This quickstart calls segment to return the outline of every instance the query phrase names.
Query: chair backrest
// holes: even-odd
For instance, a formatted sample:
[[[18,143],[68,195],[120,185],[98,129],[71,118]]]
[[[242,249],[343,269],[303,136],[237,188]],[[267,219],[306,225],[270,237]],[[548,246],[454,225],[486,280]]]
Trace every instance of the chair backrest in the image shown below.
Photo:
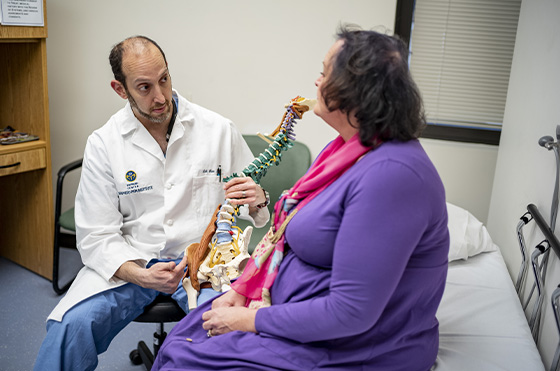
[[[268,207],[272,218],[274,210],[274,205],[279,198],[282,192],[292,187],[298,179],[302,177],[311,165],[312,158],[310,150],[305,144],[295,141],[293,147],[283,152],[279,166],[273,166],[268,169],[266,174],[261,180],[260,185],[269,192],[271,201]],[[268,147],[268,143],[256,135],[243,135],[244,138],[255,157],[256,157]],[[254,229],[249,248],[249,252],[252,252],[254,248],[264,235],[268,228],[264,227],[260,229]],[[238,225],[243,229],[250,224],[242,220],[238,220]]]
[[[302,177],[311,165],[311,153],[309,149],[305,144],[295,141],[293,147],[287,150],[282,152],[281,163],[277,166],[271,166],[261,181],[261,186],[269,192],[271,201],[269,208],[272,215],[274,204],[279,198],[282,192],[292,187],[298,179]],[[255,157],[268,148],[268,143],[256,135],[243,135],[244,138]]]
[[[74,211],[73,207],[63,212],[62,208],[63,188],[66,175],[72,171],[81,168],[83,159],[79,159],[65,165],[58,171],[55,202],[55,206],[53,250],[53,266],[52,283],[54,291],[61,296],[70,286],[78,271],[82,266],[78,252],[75,250],[76,246],[76,238],[74,233],[68,233],[68,231],[75,231]],[[74,249],[74,251],[66,251],[63,258],[64,264],[60,263],[62,247]],[[73,277],[62,284],[59,283],[59,276],[68,276]],[[60,265],[64,266],[65,274],[59,275]]]

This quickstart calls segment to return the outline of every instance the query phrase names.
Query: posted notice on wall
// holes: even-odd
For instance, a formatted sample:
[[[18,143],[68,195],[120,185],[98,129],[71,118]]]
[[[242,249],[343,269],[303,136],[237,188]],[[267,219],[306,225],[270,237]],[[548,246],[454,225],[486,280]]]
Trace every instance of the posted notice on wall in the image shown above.
[[[44,26],[43,7],[43,0],[0,0],[0,22],[2,25],[23,26]]]

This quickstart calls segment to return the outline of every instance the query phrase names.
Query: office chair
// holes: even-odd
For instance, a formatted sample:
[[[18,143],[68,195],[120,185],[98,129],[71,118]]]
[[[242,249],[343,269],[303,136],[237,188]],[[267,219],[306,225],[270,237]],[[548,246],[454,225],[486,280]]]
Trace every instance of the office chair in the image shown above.
[[[153,335],[153,353],[148,347],[143,340],[139,342],[137,348],[130,352],[129,357],[132,363],[136,365],[144,364],[147,370],[151,370],[153,364],[156,356],[167,335],[164,329],[164,323],[177,322],[187,315],[171,297],[171,296],[160,294],[156,298],[151,304],[147,306],[142,314],[134,320],[134,322],[147,323],[156,323],[157,328]]]
[[[269,192],[270,198],[270,203],[268,207],[272,218],[274,211],[274,205],[279,198],[282,192],[292,187],[298,179],[303,176],[311,165],[311,153],[309,149],[305,144],[295,141],[293,147],[287,150],[282,152],[281,160],[279,165],[270,167],[265,175],[260,182],[262,187]],[[243,135],[244,138],[255,157],[268,148],[268,143],[256,135]],[[266,226],[261,228],[254,228],[251,237],[249,248],[250,254],[268,231],[270,223]],[[250,223],[244,220],[238,219],[237,222],[238,226],[244,230]]]
[[[76,239],[75,234],[64,232],[63,229],[75,232],[74,211],[73,207],[62,213],[61,209],[63,185],[65,176],[70,172],[82,166],[82,158],[64,166],[59,170],[58,175],[56,191],[55,208],[55,216],[53,260],[53,275],[52,282],[54,291],[60,295],[67,291],[75,277],[75,274],[70,281],[63,285],[59,285],[60,247],[65,247],[76,248]]]

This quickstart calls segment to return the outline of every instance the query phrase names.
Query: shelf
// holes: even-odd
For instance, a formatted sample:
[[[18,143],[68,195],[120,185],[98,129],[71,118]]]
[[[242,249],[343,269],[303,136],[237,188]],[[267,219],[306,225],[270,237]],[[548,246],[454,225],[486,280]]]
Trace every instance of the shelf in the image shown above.
[[[9,145],[0,145],[0,166],[15,165],[0,169],[0,189],[2,193],[0,220],[3,233],[0,234],[0,255],[48,279],[52,278],[54,216],[53,205],[48,95],[46,45],[47,30],[46,21],[46,1],[43,0],[44,27],[0,26],[0,127],[11,126],[21,132],[26,132],[38,136],[40,140]]]
[[[32,141],[8,145],[0,145],[0,156],[6,154],[31,150],[42,148],[47,148],[47,142],[43,140]]]
[[[20,40],[32,39],[36,39],[47,38],[48,34],[47,21],[47,17],[46,0],[43,0],[43,5],[44,27],[13,26],[0,25],[0,42],[21,42]]]

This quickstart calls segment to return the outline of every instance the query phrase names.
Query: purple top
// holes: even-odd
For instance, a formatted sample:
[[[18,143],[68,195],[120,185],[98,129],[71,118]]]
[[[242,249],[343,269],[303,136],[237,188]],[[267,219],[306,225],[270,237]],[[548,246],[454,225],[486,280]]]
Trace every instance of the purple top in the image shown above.
[[[208,305],[189,315],[172,332],[178,331],[175,341],[167,340],[158,360],[167,366],[180,365],[201,369],[321,369],[428,370],[435,361],[438,349],[438,324],[435,314],[444,290],[449,242],[444,188],[434,167],[418,141],[388,142],[366,155],[329,187],[297,213],[287,227],[286,238],[290,246],[271,291],[273,305],[257,312],[256,327],[260,334],[236,332],[211,338],[206,342],[199,317]],[[185,345],[184,336],[189,336],[194,340]],[[196,335],[202,343],[194,345]],[[214,354],[204,353],[212,349]]]

